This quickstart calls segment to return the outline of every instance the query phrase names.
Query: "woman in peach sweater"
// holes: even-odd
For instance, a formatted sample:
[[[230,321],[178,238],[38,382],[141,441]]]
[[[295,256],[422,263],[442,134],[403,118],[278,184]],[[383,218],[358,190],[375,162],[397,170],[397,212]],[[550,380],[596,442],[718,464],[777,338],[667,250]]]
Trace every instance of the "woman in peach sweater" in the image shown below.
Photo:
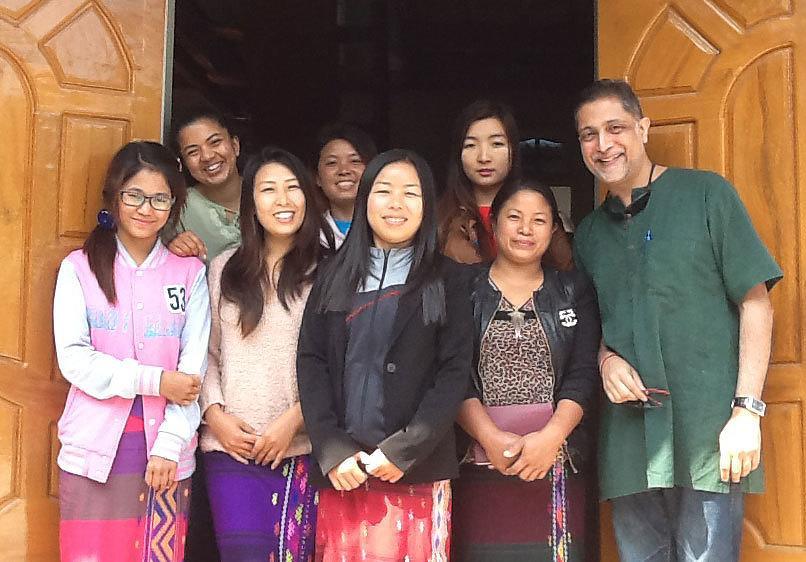
[[[303,164],[287,151],[266,147],[246,164],[240,209],[242,246],[226,251],[212,262],[209,277],[212,311],[212,326],[208,360],[209,364],[200,399],[204,422],[201,444],[216,538],[223,562],[250,560],[307,561],[313,554],[316,513],[314,490],[308,481],[310,442],[305,431],[297,391],[295,362],[299,326],[320,255],[321,214],[314,203],[314,185]]]

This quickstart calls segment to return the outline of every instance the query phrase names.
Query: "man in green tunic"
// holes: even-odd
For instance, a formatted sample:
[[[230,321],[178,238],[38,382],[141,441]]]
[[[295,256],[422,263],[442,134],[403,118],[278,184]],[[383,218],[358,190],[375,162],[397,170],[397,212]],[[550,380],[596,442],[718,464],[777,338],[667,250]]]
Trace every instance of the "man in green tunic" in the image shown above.
[[[734,188],[721,176],[708,172],[663,167],[652,162],[644,149],[650,124],[631,88],[623,81],[599,80],[583,92],[575,114],[581,150],[586,166],[608,193],[605,201],[580,224],[575,239],[577,265],[591,276],[599,297],[604,335],[598,361],[607,400],[603,408],[600,444],[601,498],[611,500],[618,547],[622,561],[665,561],[672,560],[728,562],[739,558],[744,492],[762,492],[763,478],[760,468],[760,417],[765,413],[761,395],[770,357],[772,312],[768,291],[782,276],[781,270],[761,242]]]

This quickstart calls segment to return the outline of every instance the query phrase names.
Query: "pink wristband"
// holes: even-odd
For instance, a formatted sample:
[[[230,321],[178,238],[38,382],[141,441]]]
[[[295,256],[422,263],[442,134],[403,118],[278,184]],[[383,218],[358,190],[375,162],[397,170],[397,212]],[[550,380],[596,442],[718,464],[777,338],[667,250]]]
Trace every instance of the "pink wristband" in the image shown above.
[[[601,373],[603,365],[607,362],[606,361],[615,356],[618,356],[618,354],[612,351],[611,351],[603,359],[599,361],[599,370]]]

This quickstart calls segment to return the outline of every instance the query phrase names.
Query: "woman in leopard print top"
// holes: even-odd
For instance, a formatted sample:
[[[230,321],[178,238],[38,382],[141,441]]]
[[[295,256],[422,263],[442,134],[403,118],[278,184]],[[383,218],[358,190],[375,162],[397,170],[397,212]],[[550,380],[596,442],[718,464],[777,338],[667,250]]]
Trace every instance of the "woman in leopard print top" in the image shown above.
[[[593,289],[583,274],[576,271],[561,272],[541,265],[541,260],[559,223],[557,205],[550,188],[528,181],[503,188],[493,201],[491,215],[498,253],[492,264],[481,271],[471,285],[475,319],[475,385],[472,393],[464,402],[458,420],[463,429],[483,447],[490,464],[484,467],[470,462],[464,464],[454,488],[454,560],[495,559],[541,561],[585,560],[586,471],[588,427],[582,422],[590,417],[598,390],[596,352],[600,337],[599,317]],[[540,404],[553,407],[553,413],[545,426],[523,436],[509,432],[493,423],[488,407]]]

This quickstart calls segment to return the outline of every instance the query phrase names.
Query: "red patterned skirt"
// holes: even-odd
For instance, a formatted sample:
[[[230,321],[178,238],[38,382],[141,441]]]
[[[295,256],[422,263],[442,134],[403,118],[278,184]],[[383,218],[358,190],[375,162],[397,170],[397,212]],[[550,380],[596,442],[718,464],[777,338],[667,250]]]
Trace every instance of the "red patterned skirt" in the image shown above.
[[[349,492],[341,492],[330,489],[321,490],[318,511],[315,557],[317,561],[334,562],[346,560],[378,561],[435,562],[447,561],[450,548],[451,489],[449,480],[415,485],[386,483],[372,478],[364,486]]]

